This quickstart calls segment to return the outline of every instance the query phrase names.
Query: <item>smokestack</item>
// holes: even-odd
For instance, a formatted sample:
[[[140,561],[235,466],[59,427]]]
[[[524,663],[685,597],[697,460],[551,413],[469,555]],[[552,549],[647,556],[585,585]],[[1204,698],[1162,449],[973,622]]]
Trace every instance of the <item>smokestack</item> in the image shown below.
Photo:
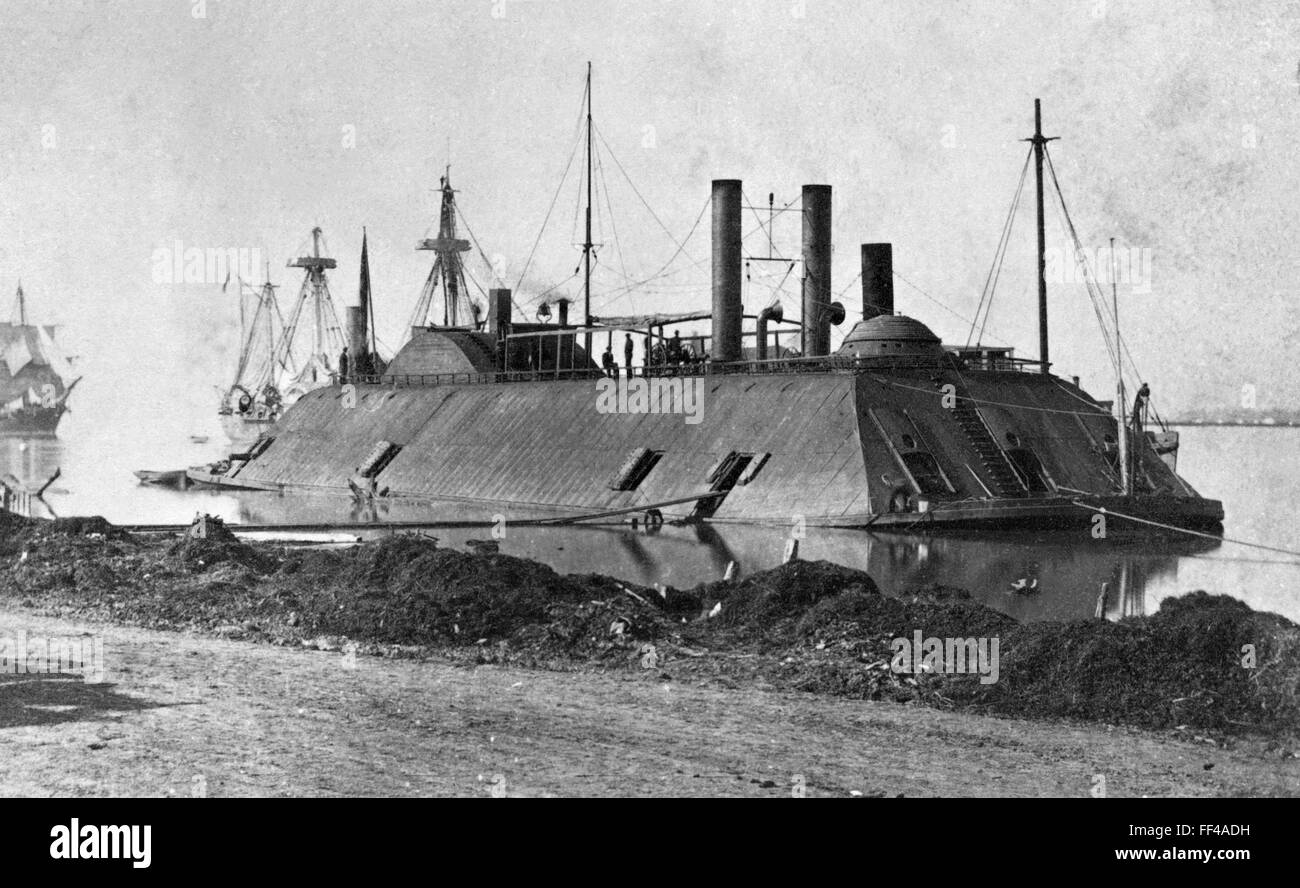
[[[892,314],[894,309],[894,300],[892,262],[892,244],[888,243],[861,244],[861,260],[863,299],[863,319],[868,320],[880,315]]]
[[[567,298],[562,298],[557,300],[558,310],[558,322],[559,326],[563,327],[568,325],[569,307],[571,301]]]
[[[831,185],[804,185],[802,191],[802,206],[803,226],[802,247],[805,273],[802,294],[802,306],[805,356],[824,356],[829,354],[831,314]]]
[[[489,290],[489,316],[487,330],[496,339],[501,339],[508,333],[511,316],[511,289],[494,288]]]
[[[355,372],[361,372],[363,357],[368,353],[368,335],[366,306],[346,306],[347,338],[351,359],[351,365]]]
[[[488,319],[486,331],[493,339],[496,346],[498,369],[508,369],[508,351],[505,338],[510,330],[512,298],[510,289],[491,288],[488,295]]]
[[[741,180],[714,180],[712,186],[712,360],[722,362],[741,360],[742,314],[741,283],[742,277]]]

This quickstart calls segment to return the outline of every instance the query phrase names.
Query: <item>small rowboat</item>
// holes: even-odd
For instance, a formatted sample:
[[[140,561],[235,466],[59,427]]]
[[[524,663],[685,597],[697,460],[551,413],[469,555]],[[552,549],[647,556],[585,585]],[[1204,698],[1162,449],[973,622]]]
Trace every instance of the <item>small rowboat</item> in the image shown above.
[[[149,470],[140,470],[133,472],[141,483],[162,486],[168,486],[183,489],[190,485],[185,470],[171,470],[167,471]]]

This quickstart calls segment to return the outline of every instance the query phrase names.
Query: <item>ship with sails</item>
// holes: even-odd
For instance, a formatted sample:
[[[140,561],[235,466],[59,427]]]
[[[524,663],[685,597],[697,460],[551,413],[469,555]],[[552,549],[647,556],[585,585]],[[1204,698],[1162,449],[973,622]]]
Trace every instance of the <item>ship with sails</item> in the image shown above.
[[[800,315],[793,331],[778,305],[743,304],[742,182],[723,178],[712,183],[712,303],[709,311],[598,318],[591,309],[591,92],[588,72],[585,266],[582,323],[570,323],[562,300],[559,323],[534,323],[518,315],[510,289],[491,289],[484,322],[459,323],[449,307],[441,324],[417,326],[384,373],[356,379],[349,399],[335,386],[309,392],[249,452],[208,478],[226,486],[258,490],[364,492],[482,516],[544,513],[575,518],[643,513],[647,519],[913,530],[1086,526],[1099,514],[1182,528],[1217,528],[1224,517],[1221,502],[1201,496],[1176,472],[1177,433],[1165,428],[1143,394],[1130,410],[1122,384],[1112,400],[1100,400],[1051,370],[1044,249],[1045,168],[1068,219],[1037,108],[1025,164],[1036,169],[1040,355],[1022,359],[1012,347],[945,343],[922,322],[894,310],[893,245],[861,243],[862,301],[857,320],[832,353],[830,328],[849,319],[831,287],[831,185],[802,186],[802,255],[789,262],[801,266]],[[598,411],[598,392],[611,384],[609,369],[591,360],[593,338],[634,334],[644,343],[645,365],[616,371],[618,387],[667,389],[696,384],[705,400],[699,423],[689,423],[675,410]],[[1126,349],[1117,329],[1103,325],[1103,338],[1122,381]],[[467,250],[444,226],[436,244],[440,260]],[[679,338],[665,328],[704,320],[710,333]],[[684,340],[699,347],[692,359],[682,357]],[[1105,300],[1093,276],[1088,297]]]
[[[56,343],[57,326],[29,324],[25,294],[19,282],[11,321],[0,326],[0,413],[0,434],[15,435],[53,436],[62,417],[68,409],[67,400],[80,379]]]
[[[253,290],[240,281],[241,347],[234,383],[224,392],[219,409],[223,429],[233,445],[241,446],[253,443],[303,394],[336,381],[337,363],[346,342],[325,272],[336,267],[336,261],[322,254],[322,229],[316,228],[311,232],[311,253],[289,261],[287,267],[304,269],[304,277],[287,322],[268,276],[262,287]],[[251,312],[246,303],[254,302]]]

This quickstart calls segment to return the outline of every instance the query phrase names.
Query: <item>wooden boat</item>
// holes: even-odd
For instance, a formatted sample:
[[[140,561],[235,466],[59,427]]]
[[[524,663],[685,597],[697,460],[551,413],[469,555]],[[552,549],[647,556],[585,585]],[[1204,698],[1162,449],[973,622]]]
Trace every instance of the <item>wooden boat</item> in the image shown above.
[[[186,474],[186,470],[138,470],[133,473],[143,484],[174,487],[184,489],[190,485]]]

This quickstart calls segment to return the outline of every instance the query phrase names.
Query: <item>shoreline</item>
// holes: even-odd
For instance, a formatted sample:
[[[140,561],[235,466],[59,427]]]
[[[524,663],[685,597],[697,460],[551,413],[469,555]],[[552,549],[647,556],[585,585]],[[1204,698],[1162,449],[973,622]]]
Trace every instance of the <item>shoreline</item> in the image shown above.
[[[303,550],[270,543],[243,543],[213,520],[207,537],[144,542],[97,518],[48,521],[5,515],[0,523],[0,606],[48,618],[86,620],[122,627],[192,631],[208,637],[387,659],[414,659],[580,675],[602,673],[737,689],[796,691],[817,697],[917,705],[951,713],[1134,728],[1259,747],[1263,756],[1293,759],[1300,744],[1300,628],[1278,615],[1256,612],[1233,598],[1196,593],[1165,601],[1156,615],[1123,619],[1024,624],[973,601],[963,590],[938,587],[882,593],[868,574],[824,562],[794,562],[769,571],[683,590],[646,588],[601,575],[561,575],[542,564],[495,553],[489,540],[467,551],[440,548],[431,538],[409,534],[343,549]],[[895,638],[990,640],[1000,661],[991,672],[899,671]],[[1254,645],[1252,667],[1241,664],[1242,645]]]

